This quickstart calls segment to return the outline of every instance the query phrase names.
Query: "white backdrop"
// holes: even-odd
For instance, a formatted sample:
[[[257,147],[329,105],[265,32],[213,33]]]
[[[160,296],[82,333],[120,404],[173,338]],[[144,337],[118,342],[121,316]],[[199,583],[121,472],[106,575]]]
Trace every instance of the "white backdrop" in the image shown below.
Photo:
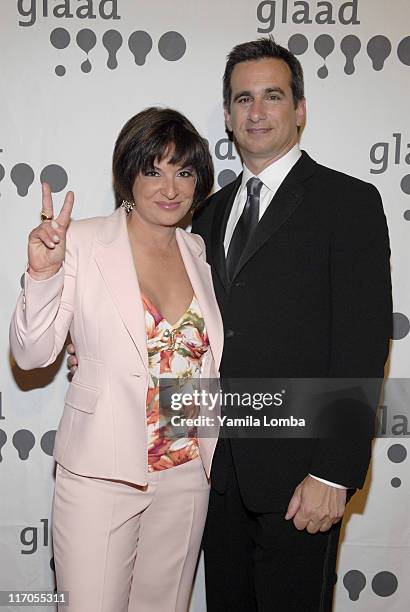
[[[410,61],[410,5],[407,0],[299,1],[213,0],[184,2],[128,0],[2,0],[0,10],[0,57],[1,73],[0,115],[1,307],[0,500],[0,590],[53,588],[54,581],[49,522],[54,468],[51,453],[67,381],[65,368],[59,363],[43,371],[21,372],[9,359],[8,323],[19,289],[19,279],[25,266],[27,234],[39,221],[41,178],[50,181],[58,207],[67,188],[75,191],[74,219],[112,212],[114,205],[110,167],[114,140],[125,120],[149,104],[170,105],[187,114],[210,142],[216,169],[216,189],[232,179],[241,167],[237,156],[225,139],[221,100],[221,80],[227,52],[236,44],[269,33],[298,54],[305,72],[308,119],[301,144],[316,160],[374,183],[382,193],[391,236],[395,326],[390,363],[390,377],[405,379],[410,371],[410,279],[409,272],[410,190],[410,131],[408,121]],[[364,491],[353,498],[340,552],[335,612],[388,610],[402,612],[408,609],[410,556],[408,439],[387,428],[388,437],[376,441],[372,467]],[[403,379],[385,397],[387,422],[394,406],[397,412],[409,404],[408,386]],[[198,571],[191,612],[205,611],[202,563]]]

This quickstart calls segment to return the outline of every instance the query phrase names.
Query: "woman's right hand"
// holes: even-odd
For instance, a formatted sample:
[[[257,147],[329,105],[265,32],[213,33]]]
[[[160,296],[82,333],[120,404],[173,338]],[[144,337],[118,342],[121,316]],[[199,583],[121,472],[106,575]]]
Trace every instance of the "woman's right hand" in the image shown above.
[[[50,221],[45,221],[30,232],[28,243],[28,272],[30,276],[36,280],[46,280],[55,274],[60,268],[65,258],[66,242],[66,234],[70,221],[74,200],[74,195],[72,191],[68,191],[66,195],[62,208],[57,218]],[[47,217],[53,217],[53,204],[50,186],[46,183],[42,183],[42,210]]]

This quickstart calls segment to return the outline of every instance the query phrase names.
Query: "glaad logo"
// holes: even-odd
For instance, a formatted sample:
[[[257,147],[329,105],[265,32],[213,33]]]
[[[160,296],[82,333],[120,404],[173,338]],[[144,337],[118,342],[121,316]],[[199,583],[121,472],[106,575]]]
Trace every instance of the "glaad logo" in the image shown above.
[[[237,157],[234,146],[233,142],[228,139],[227,137],[223,137],[216,142],[214,149],[215,158],[218,160],[227,160],[232,161],[237,159]],[[218,173],[217,180],[219,187],[223,187],[235,180],[237,178],[236,173],[231,169],[227,168],[222,170]]]
[[[403,162],[410,165],[410,151],[406,155],[406,150],[410,149],[410,143],[402,144],[402,133],[393,133],[392,136],[394,143],[386,142],[378,142],[373,145],[370,150],[370,161],[377,166],[370,169],[370,173],[375,174],[380,174],[385,172],[389,164],[389,155],[390,145],[394,150],[394,159],[393,164],[398,165]]]
[[[12,435],[12,443],[18,454],[20,460],[25,461],[29,458],[31,450],[35,447],[35,436],[30,430],[24,429],[19,429]],[[42,435],[40,442],[40,446],[43,452],[48,456],[52,456],[55,442],[56,430],[49,430]],[[2,450],[7,441],[8,437],[4,430],[0,429],[0,462],[2,462],[4,458],[2,452]]]
[[[21,162],[14,165],[10,171],[10,177],[16,188],[17,194],[21,197],[27,197],[30,188],[34,181],[35,175],[33,168],[25,162]],[[49,182],[52,192],[55,193],[62,191],[66,186],[68,182],[68,177],[67,173],[63,167],[57,164],[49,164],[42,169],[40,173],[40,182]],[[6,175],[4,166],[0,163],[0,183]],[[0,154],[4,150],[0,149]]]
[[[370,150],[370,160],[373,165],[370,169],[370,174],[381,174],[385,172],[391,164],[398,165],[405,164],[410,165],[410,143],[403,144],[403,135],[400,133],[392,133],[393,142],[385,141],[374,143]],[[408,173],[401,178],[400,185],[403,194],[410,195],[410,174]],[[403,215],[405,220],[410,220],[410,210],[406,210]]]
[[[168,61],[176,61],[182,58],[186,50],[186,40],[179,32],[170,31],[163,34],[158,41],[158,50],[161,56]],[[128,38],[128,48],[137,66],[143,66],[153,47],[153,42],[151,37],[146,31],[140,30],[131,33]],[[108,54],[106,66],[111,70],[118,68],[117,54],[123,43],[123,36],[118,30],[107,30],[102,37],[102,43]],[[78,46],[86,55],[86,59],[82,62],[80,67],[82,72],[89,73],[93,67],[88,54],[97,45],[97,37],[93,30],[86,28],[79,31],[76,36],[76,42]],[[71,34],[64,28],[54,28],[50,35],[50,41],[53,47],[60,50],[67,48],[71,41]],[[63,76],[67,73],[65,66],[59,64],[55,69],[56,76]]]
[[[42,522],[42,527],[32,527],[28,526],[22,529],[20,536],[20,540],[21,544],[26,548],[21,549],[21,554],[28,555],[36,553],[38,548],[39,535],[42,536],[42,544],[45,548],[49,546],[49,519],[40,519],[41,524]]]
[[[355,0],[347,1],[336,5],[329,1],[317,1],[315,6],[313,2],[294,0],[264,0],[257,5],[258,32],[264,34],[270,34],[278,23],[285,24],[289,23],[301,26],[315,23],[321,25],[330,25],[355,26],[361,23],[358,17],[359,1]],[[369,39],[366,46],[366,51],[371,61],[372,67],[376,72],[383,69],[386,60],[392,53],[392,44],[388,37],[378,34]],[[340,49],[345,58],[343,70],[345,74],[350,75],[356,71],[355,60],[363,45],[361,39],[355,34],[348,34],[340,40]],[[323,65],[318,68],[317,72],[318,78],[325,78],[329,75],[326,59],[335,50],[336,44],[335,39],[329,34],[325,33],[316,37],[313,44],[314,51],[323,59]],[[308,50],[309,44],[308,38],[304,34],[298,33],[289,37],[288,48],[296,55],[302,55]],[[400,41],[397,47],[397,57],[406,66],[410,66],[410,35]]]
[[[66,18],[71,19],[75,17],[82,19],[96,19],[98,13],[101,18],[107,20],[111,19],[118,20],[121,18],[118,12],[118,0],[76,0],[83,3],[79,6],[74,6],[74,0],[18,0],[17,5],[18,14],[25,20],[19,20],[19,25],[23,27],[29,27],[34,25],[40,10],[42,17],[46,18],[50,16],[57,18]]]
[[[386,36],[380,35],[376,35],[368,40],[366,47],[366,52],[371,61],[372,67],[375,71],[380,71],[384,68],[386,60],[391,55],[392,49],[392,44]],[[345,58],[345,61],[343,69],[345,74],[350,75],[356,71],[355,60],[362,47],[362,41],[355,35],[346,35],[340,42],[340,48]],[[333,37],[328,34],[321,34],[314,41],[313,47],[315,51],[323,60],[323,65],[316,71],[319,78],[326,78],[329,73],[326,64],[326,59],[335,49],[335,41]],[[305,35],[298,33],[291,36],[288,41],[288,47],[291,52],[298,56],[303,54],[308,50],[309,42]],[[398,59],[406,66],[410,66],[410,36],[406,36],[399,43],[396,50]]]
[[[72,0],[18,0],[17,7],[19,18],[18,24],[22,27],[30,27],[34,25],[39,17],[54,19],[72,19],[89,20],[90,24],[99,16],[102,20],[121,20],[118,5],[118,0],[76,0],[82,3],[77,7]],[[166,61],[176,61],[182,58],[186,50],[186,40],[180,33],[173,31],[168,31],[161,36],[158,42],[158,52]],[[153,47],[153,41],[148,31],[138,30],[133,32],[128,36],[127,45],[136,65],[142,67]],[[88,73],[93,69],[89,54],[97,44],[97,35],[91,28],[83,28],[78,31],[75,37],[76,44],[86,56],[79,67],[83,73]],[[106,65],[111,71],[118,67],[117,53],[123,44],[123,34],[116,29],[109,29],[102,35],[102,43],[108,54]],[[50,42],[55,49],[62,50],[68,48],[71,42],[71,33],[63,27],[55,27],[50,34]],[[60,77],[66,75],[66,67],[60,64],[55,67],[55,74]]]
[[[381,571],[374,576],[371,583],[372,592],[380,597],[388,597],[394,594],[398,587],[398,580],[395,574],[388,571]],[[365,576],[360,570],[350,570],[343,576],[343,584],[347,591],[351,601],[358,601],[361,593],[364,589],[367,581]]]
[[[258,32],[266,34],[272,32],[276,24],[280,7],[280,13],[281,23],[284,24],[291,22],[298,25],[315,23],[323,25],[328,24],[334,25],[338,22],[343,25],[356,25],[361,23],[357,18],[358,10],[358,0],[347,1],[343,3],[337,8],[333,7],[331,2],[318,1],[315,7],[313,2],[294,0],[289,3],[288,0],[264,0],[257,6],[257,16],[258,20],[263,26],[258,27]],[[293,5],[290,9],[289,4]]]
[[[39,547],[49,548],[50,540],[49,531],[50,527],[48,518],[39,519],[43,526],[36,526],[38,527],[28,526],[23,528],[20,533],[20,542],[22,546],[21,553],[23,555],[31,555],[36,553]],[[51,571],[55,572],[54,558],[52,556],[49,563]]]

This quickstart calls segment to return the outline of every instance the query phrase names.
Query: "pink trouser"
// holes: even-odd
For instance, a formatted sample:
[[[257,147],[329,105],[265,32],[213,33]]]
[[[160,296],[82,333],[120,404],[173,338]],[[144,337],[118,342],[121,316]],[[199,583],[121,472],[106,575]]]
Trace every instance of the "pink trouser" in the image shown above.
[[[209,486],[200,457],[179,466],[149,474],[149,482],[145,488],[118,481],[82,476],[72,473],[58,464],[53,505],[53,535],[54,557],[58,590],[69,591],[69,606],[59,607],[60,612],[186,612],[188,604],[208,506]]]

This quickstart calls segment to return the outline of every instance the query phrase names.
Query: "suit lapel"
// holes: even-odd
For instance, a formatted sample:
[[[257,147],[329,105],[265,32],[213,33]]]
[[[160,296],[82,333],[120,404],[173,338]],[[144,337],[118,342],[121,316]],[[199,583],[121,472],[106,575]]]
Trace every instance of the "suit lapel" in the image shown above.
[[[176,236],[181,255],[189,278],[195,295],[200,306],[204,319],[214,359],[218,370],[221,361],[223,345],[223,327],[222,320],[216,300],[213,288],[211,269],[207,262],[201,257],[202,249],[193,241],[193,237],[188,234],[184,230],[177,228],[176,232]]]
[[[126,224],[126,216],[124,210],[120,208],[108,217],[104,218],[102,228],[96,242],[95,249],[95,259],[101,274],[126,328],[140,355],[146,369],[148,370],[148,357],[146,340],[145,315]],[[202,250],[185,231],[177,228],[176,233],[177,241],[186,270],[203,314],[213,355],[218,367],[222,356],[223,338],[223,325],[213,290],[211,268],[201,256]]]
[[[96,242],[95,259],[107,287],[127,330],[141,357],[144,366],[148,371],[148,357],[146,341],[145,318],[137,276],[127,230],[125,211],[121,208],[104,220],[102,231]]]
[[[242,255],[239,261],[232,280],[237,276],[240,271],[255,254],[280,228],[292,215],[303,200],[305,192],[305,188],[303,183],[314,171],[316,164],[304,151],[302,155],[286,177],[273,198],[255,230],[253,235]]]
[[[226,260],[224,246],[224,239],[228,220],[235,198],[237,192],[241,184],[242,178],[242,172],[230,186],[230,189],[226,195],[226,199],[217,203],[213,222],[211,239],[212,243],[211,248],[212,264],[214,269],[217,273],[224,287],[228,287],[228,280],[226,268]]]

